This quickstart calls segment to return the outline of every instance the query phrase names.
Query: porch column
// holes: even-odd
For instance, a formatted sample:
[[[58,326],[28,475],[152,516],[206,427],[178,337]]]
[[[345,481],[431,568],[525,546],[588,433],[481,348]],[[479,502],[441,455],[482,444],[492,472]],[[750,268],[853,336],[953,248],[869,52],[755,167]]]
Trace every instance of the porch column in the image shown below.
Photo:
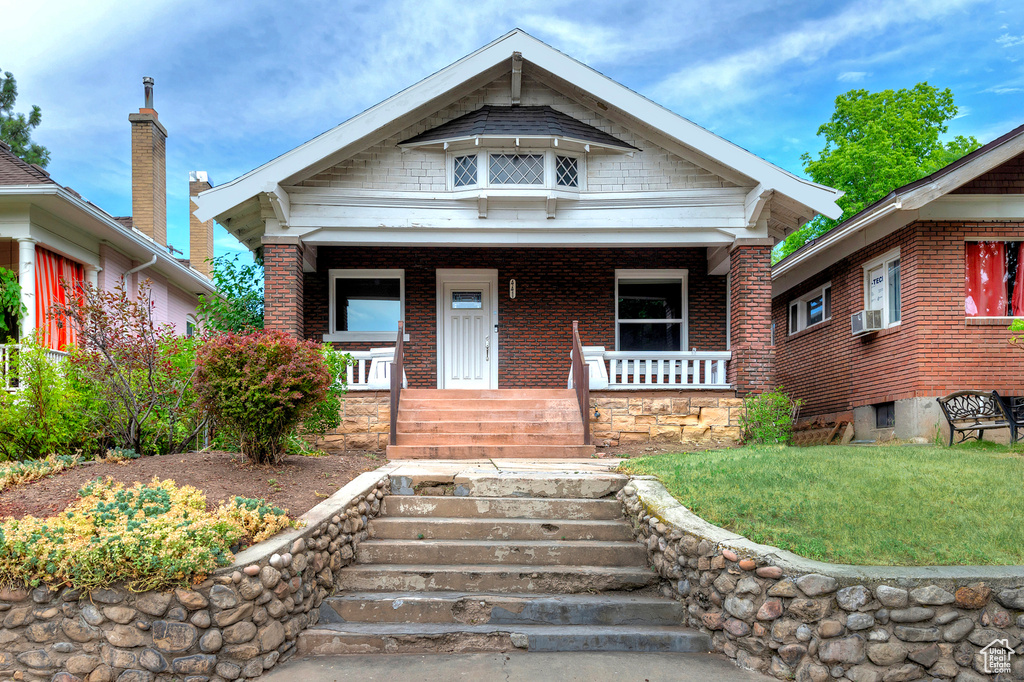
[[[735,388],[739,397],[770,390],[773,386],[772,358],[773,354],[770,343],[771,325],[771,268],[770,263],[772,244],[770,239],[740,239],[733,245],[730,255],[730,339],[732,358],[728,367],[728,380]]]
[[[102,268],[94,265],[87,264],[84,266],[85,278],[85,282],[95,289],[98,289],[98,276]]]
[[[297,338],[302,338],[304,333],[303,292],[303,248],[301,243],[264,242],[265,304],[265,313],[264,328],[268,330],[279,330]]]
[[[36,320],[36,278],[35,274],[36,254],[36,240],[27,237],[17,239],[19,246],[19,256],[18,277],[21,290],[21,302],[26,310],[21,327],[21,339],[29,339],[34,333],[37,325]]]

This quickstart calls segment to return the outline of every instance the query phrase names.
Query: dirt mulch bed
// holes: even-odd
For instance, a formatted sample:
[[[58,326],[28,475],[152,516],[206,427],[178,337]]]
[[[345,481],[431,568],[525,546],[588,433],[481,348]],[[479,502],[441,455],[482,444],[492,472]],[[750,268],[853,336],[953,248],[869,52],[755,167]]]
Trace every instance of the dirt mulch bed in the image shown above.
[[[89,463],[41,480],[7,489],[0,493],[0,518],[26,516],[47,517],[61,511],[77,497],[77,492],[85,483],[98,477],[110,477],[127,485],[150,481],[154,476],[160,479],[173,479],[178,485],[190,485],[204,491],[210,508],[215,508],[222,501],[234,496],[266,499],[276,506],[286,509],[291,517],[296,518],[363,472],[372,470],[384,464],[383,457],[374,458],[356,453],[318,457],[289,456],[277,466],[254,466],[238,453],[214,451],[146,457],[120,464]]]

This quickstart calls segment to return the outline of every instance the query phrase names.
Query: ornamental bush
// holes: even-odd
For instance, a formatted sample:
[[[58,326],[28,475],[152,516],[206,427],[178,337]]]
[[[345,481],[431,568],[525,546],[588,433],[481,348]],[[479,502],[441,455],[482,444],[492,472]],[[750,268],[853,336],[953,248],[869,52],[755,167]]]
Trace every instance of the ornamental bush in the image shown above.
[[[744,401],[745,410],[741,420],[744,441],[750,443],[790,444],[793,430],[801,400],[792,400],[784,391],[783,387],[779,386],[775,390],[747,397]]]
[[[258,464],[275,464],[285,456],[284,439],[321,402],[327,398],[332,378],[318,345],[313,342],[294,339],[281,332],[271,331],[241,335],[230,333],[212,338],[202,345],[197,354],[196,390],[203,404],[219,424],[238,434],[242,453]]]
[[[43,520],[30,516],[0,522],[0,580],[3,584],[62,585],[88,590],[123,582],[132,591],[142,591],[201,583],[210,572],[233,561],[232,545],[262,539],[291,524],[283,511],[258,500],[236,499],[210,514],[204,494],[191,486],[178,487],[172,480],[154,480],[147,485],[139,483],[129,489],[111,480],[94,479],[79,491],[79,500],[57,515]]]

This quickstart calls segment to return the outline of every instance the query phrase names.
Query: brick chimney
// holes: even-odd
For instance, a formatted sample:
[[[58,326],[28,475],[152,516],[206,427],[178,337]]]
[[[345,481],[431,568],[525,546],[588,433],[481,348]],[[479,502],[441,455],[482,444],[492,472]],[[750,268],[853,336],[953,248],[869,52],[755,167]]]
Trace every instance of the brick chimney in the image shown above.
[[[194,269],[209,277],[211,268],[206,259],[213,258],[213,219],[202,222],[193,214],[198,205],[192,200],[200,193],[211,188],[207,173],[203,171],[189,171],[190,220],[190,266]]]
[[[158,244],[167,245],[166,207],[166,146],[167,130],[159,123],[157,111],[153,107],[153,78],[144,76],[145,105],[139,112],[130,114],[132,151],[132,209],[133,226],[154,239]]]

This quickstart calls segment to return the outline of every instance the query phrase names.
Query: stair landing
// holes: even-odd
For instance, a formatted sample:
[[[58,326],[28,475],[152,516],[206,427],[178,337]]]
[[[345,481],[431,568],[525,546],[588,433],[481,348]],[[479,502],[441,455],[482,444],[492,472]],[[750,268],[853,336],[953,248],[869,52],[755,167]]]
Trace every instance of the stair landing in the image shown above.
[[[488,459],[493,458],[566,459],[591,457],[595,451],[594,445],[584,445],[584,430],[575,393],[568,389],[508,389],[486,390],[452,389],[406,389],[402,391],[397,423],[397,444],[387,446],[388,459]]]

